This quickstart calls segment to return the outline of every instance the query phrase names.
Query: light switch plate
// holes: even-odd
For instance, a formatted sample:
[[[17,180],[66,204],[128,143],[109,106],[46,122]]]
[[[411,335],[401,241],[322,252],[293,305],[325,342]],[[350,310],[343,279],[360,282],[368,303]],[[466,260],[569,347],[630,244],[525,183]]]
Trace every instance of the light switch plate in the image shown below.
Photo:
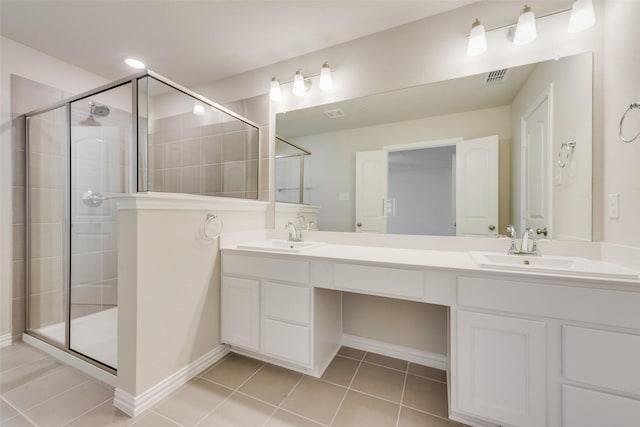
[[[340,192],[338,196],[338,200],[342,201],[346,201],[350,200],[350,193],[348,192]]]
[[[612,193],[608,195],[608,218],[611,219],[615,219],[619,218],[619,193]]]

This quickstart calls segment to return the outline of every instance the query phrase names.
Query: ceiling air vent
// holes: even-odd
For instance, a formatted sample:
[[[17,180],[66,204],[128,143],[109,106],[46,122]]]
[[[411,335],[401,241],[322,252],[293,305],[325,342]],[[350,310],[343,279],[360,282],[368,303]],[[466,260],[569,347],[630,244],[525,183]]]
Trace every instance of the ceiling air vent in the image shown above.
[[[503,82],[507,78],[509,73],[509,69],[502,69],[500,70],[493,71],[489,73],[488,73],[485,79],[484,84],[484,85],[488,85],[495,84]]]
[[[324,114],[331,119],[339,118],[344,117],[346,116],[345,112],[342,109],[338,108],[336,109],[324,111]]]

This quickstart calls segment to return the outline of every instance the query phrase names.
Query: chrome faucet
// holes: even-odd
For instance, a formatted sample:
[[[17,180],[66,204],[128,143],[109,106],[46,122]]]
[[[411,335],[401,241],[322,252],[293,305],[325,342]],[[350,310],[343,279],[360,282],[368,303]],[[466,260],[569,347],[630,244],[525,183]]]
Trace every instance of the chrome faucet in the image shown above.
[[[516,231],[514,225],[509,225],[506,230],[510,237],[511,241],[510,246],[507,253],[509,255],[540,255],[537,246],[537,241],[533,229],[529,228],[525,229],[522,235],[520,249],[517,249],[516,236]],[[532,240],[531,249],[529,249],[529,241]]]
[[[314,227],[316,226],[316,222],[312,220],[311,220],[306,223],[306,230],[309,231]]]
[[[302,242],[303,238],[302,233],[301,233],[293,222],[288,222],[285,226],[285,227],[289,232],[289,236],[288,240],[292,242]]]

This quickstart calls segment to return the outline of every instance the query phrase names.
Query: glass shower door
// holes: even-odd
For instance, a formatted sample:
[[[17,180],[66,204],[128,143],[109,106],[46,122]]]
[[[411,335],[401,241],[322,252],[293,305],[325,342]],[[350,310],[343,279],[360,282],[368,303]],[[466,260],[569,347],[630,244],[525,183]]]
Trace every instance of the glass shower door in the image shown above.
[[[117,254],[116,235],[117,215],[115,198],[130,191],[133,157],[131,96],[132,90],[130,83],[71,103],[71,136],[70,251],[71,255],[69,348],[74,351],[117,370]]]

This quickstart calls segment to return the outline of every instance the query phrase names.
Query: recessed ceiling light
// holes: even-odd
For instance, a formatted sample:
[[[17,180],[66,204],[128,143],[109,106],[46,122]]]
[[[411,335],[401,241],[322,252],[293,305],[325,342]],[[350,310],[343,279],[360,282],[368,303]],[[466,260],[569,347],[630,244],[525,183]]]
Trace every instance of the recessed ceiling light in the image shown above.
[[[133,58],[125,58],[125,63],[131,67],[137,69],[142,69],[146,68],[146,65],[141,61],[137,59]]]

